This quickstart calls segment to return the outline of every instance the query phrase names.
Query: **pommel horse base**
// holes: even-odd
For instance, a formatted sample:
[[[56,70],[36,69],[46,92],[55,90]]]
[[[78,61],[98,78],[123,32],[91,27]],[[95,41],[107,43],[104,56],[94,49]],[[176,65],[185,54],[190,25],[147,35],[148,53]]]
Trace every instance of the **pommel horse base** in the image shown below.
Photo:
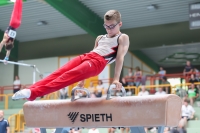
[[[31,127],[51,128],[53,127],[57,128],[70,127],[79,127],[92,128],[115,127],[131,127],[131,133],[145,133],[143,126],[144,127],[159,127],[159,133],[163,133],[164,127],[176,127],[178,124],[180,119],[182,102],[180,98],[176,95],[170,94],[171,95],[153,96],[147,96],[143,97],[139,96],[125,97],[118,97],[112,98],[108,100],[104,97],[105,98],[88,98],[76,100],[72,102],[69,100],[52,100],[40,101],[26,102],[23,107],[24,111],[26,126]]]

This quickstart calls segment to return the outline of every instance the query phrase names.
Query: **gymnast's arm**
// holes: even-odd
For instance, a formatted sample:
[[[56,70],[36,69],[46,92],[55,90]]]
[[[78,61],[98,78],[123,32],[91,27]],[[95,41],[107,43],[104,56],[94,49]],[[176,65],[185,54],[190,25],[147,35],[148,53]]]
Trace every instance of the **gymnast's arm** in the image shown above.
[[[0,44],[0,51],[1,53],[2,48],[6,43],[8,41],[9,37],[5,32],[2,40]]]
[[[101,38],[103,35],[99,35],[96,39],[95,41],[95,45],[93,49],[94,49],[98,46],[98,42]]]
[[[8,41],[10,37],[6,34],[8,33],[4,33],[3,39],[0,44],[0,53],[4,44],[5,45]],[[5,56],[4,60],[8,60],[10,55],[10,50],[7,50],[6,54],[6,58]],[[9,41],[9,43],[14,43],[11,41]]]
[[[4,44],[3,41],[0,43],[0,53]]]
[[[119,38],[119,43],[117,55],[116,59],[115,70],[113,81],[113,85],[114,84],[116,85],[116,89],[120,89],[121,87],[121,85],[119,81],[120,76],[123,64],[125,54],[127,53],[129,46],[129,39],[128,35],[124,34],[122,34]]]
[[[6,54],[6,58],[7,56],[9,59],[10,53],[12,51],[8,50],[7,50]]]

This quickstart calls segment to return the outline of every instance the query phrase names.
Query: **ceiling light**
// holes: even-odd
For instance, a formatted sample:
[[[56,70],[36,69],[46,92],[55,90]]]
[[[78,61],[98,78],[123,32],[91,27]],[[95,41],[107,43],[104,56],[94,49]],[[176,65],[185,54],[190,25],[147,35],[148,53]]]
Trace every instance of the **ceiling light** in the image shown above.
[[[39,26],[43,25],[47,25],[48,23],[45,21],[41,21],[37,22],[38,27]]]
[[[156,5],[150,5],[146,7],[148,8],[147,9],[151,11],[156,10],[157,9]]]

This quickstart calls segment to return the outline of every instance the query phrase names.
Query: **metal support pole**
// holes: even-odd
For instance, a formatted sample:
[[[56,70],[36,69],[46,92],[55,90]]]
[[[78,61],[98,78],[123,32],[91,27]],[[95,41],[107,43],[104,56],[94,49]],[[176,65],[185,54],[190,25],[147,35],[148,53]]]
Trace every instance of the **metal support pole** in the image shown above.
[[[33,85],[36,81],[36,66],[34,64],[33,69]]]

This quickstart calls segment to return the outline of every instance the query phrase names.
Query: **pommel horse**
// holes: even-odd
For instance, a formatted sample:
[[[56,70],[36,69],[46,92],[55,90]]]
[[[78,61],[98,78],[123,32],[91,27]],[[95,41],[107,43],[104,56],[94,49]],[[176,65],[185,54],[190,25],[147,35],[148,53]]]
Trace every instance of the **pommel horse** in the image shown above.
[[[144,127],[158,127],[158,133],[163,133],[164,127],[176,127],[178,124],[180,119],[182,102],[180,98],[173,94],[158,96],[134,96],[124,97],[126,94],[124,89],[122,86],[122,97],[117,97],[111,98],[110,94],[111,90],[115,88],[115,85],[111,85],[108,90],[107,97],[97,98],[90,98],[74,99],[74,92],[80,88],[75,88],[72,92],[72,100],[52,100],[38,101],[26,102],[23,107],[26,125],[26,126],[31,127],[51,128],[76,127],[94,128],[115,127],[131,127],[131,133],[145,133]],[[87,93],[89,98],[89,91],[85,90]]]

